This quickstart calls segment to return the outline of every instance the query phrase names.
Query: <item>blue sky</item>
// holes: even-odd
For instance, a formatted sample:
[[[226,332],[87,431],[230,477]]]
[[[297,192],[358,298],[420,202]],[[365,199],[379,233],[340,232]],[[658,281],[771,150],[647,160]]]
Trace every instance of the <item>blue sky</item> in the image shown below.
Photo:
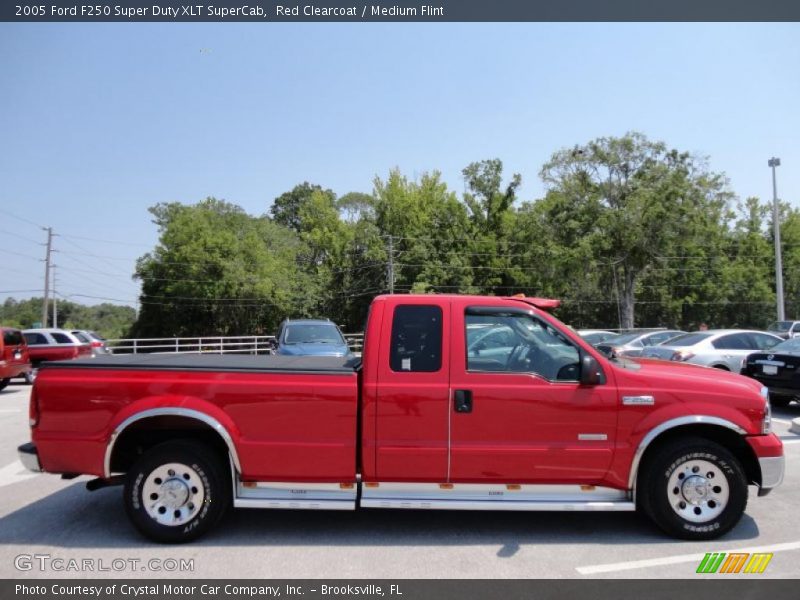
[[[523,176],[522,199],[534,199],[543,192],[537,171],[555,149],[635,129],[680,149],[709,156],[711,169],[727,173],[738,196],[772,197],[768,157],[780,156],[779,193],[784,200],[800,204],[800,24],[147,24],[0,24],[0,212],[0,290],[33,290],[42,288],[43,233],[30,223],[52,226],[61,237],[56,239],[59,292],[135,301],[139,286],[130,280],[135,258],[153,246],[158,236],[146,208],[160,201],[194,202],[212,194],[238,204],[253,214],[264,214],[274,197],[306,179],[339,192],[371,191],[373,178],[397,166],[410,177],[437,168],[454,190],[463,191],[460,170],[471,161],[495,157]],[[37,293],[0,293],[0,297],[28,297]],[[99,300],[74,296],[90,304]]]

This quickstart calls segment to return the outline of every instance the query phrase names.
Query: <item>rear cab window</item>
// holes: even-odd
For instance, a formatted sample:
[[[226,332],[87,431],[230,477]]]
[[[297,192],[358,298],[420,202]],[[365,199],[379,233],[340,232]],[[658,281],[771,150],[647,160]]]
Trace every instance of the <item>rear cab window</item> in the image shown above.
[[[72,344],[76,343],[67,335],[62,333],[54,332],[50,333],[57,344]]]
[[[431,305],[399,305],[395,308],[392,326],[390,349],[390,369],[395,372],[436,372],[442,369],[442,357],[443,315],[440,307]]]

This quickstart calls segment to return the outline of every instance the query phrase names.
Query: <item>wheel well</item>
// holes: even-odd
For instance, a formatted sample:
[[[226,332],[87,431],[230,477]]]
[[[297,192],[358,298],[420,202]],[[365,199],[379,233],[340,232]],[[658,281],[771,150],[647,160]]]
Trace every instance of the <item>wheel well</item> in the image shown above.
[[[719,364],[715,365],[713,365],[713,369],[714,368],[726,371],[730,371],[729,367],[725,365]]]
[[[167,441],[184,440],[198,441],[206,445],[219,455],[227,465],[229,451],[226,442],[211,426],[195,418],[175,415],[159,415],[138,420],[124,429],[115,440],[109,464],[111,473],[125,473],[140,456],[154,446]]]
[[[654,439],[646,449],[640,461],[637,476],[637,482],[641,473],[645,472],[648,460],[655,454],[657,450],[667,444],[683,438],[692,437],[700,437],[714,442],[724,447],[738,459],[744,469],[748,482],[759,485],[761,481],[761,470],[756,456],[752,449],[741,434],[722,426],[703,424],[692,424],[675,427],[664,432]]]

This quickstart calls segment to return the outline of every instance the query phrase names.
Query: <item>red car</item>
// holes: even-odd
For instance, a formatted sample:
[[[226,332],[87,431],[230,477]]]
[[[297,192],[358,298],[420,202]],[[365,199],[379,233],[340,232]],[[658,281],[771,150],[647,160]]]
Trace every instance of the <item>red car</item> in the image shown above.
[[[751,378],[692,365],[642,359],[608,359],[549,313],[557,300],[444,295],[392,295],[375,298],[369,312],[363,358],[298,356],[126,355],[45,364],[35,384],[30,403],[32,442],[19,446],[20,459],[28,468],[52,473],[96,475],[89,488],[124,483],[127,515],[144,535],[164,543],[195,539],[215,524],[228,507],[321,509],[390,508],[542,511],[642,511],[668,534],[692,540],[714,539],[732,529],[744,513],[750,484],[763,496],[784,479],[783,443],[772,431],[767,389]]]
[[[31,376],[31,363],[26,343],[21,331],[13,328],[1,327],[0,332],[3,334],[0,337],[0,390],[4,389],[10,382],[12,378],[25,377],[27,381]]]

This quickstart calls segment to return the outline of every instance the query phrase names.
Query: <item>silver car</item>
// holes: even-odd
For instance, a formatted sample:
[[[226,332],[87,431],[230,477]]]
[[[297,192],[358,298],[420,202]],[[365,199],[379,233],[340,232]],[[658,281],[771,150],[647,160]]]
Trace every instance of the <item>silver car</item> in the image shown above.
[[[595,348],[610,357],[618,357],[623,356],[632,357],[641,356],[644,349],[650,346],[654,346],[666,342],[686,332],[678,330],[650,330],[648,331],[637,331],[618,335],[607,339],[599,343],[594,344]]]
[[[739,373],[744,359],[751,353],[761,350],[766,350],[783,341],[779,336],[759,331],[731,329],[721,329],[694,332],[685,334],[668,341],[661,345],[645,348],[642,354],[642,358],[655,358],[680,362],[685,362]]]

